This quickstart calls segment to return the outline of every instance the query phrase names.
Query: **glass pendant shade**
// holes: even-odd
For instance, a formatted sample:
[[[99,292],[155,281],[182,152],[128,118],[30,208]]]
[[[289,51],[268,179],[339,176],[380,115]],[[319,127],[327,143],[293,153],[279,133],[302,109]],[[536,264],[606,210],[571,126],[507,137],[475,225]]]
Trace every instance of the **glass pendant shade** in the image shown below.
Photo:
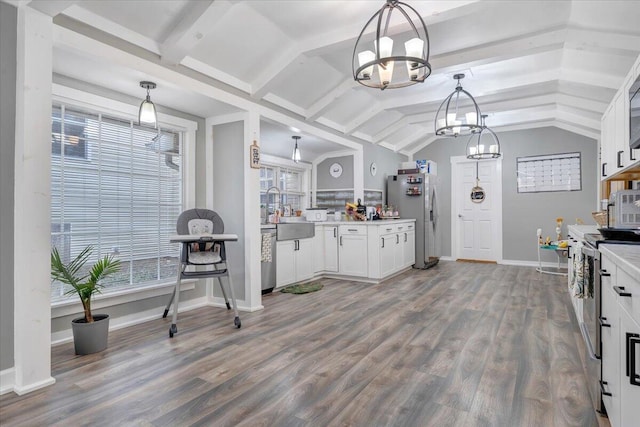
[[[154,104],[151,100],[149,90],[156,88],[156,83],[144,81],[140,82],[140,86],[147,89],[147,94],[145,100],[143,100],[139,107],[138,122],[139,125],[150,125],[157,128],[157,115],[156,108]]]
[[[466,154],[467,158],[476,160],[496,158],[501,157],[500,143],[496,134],[489,128],[485,124],[486,115],[482,115],[481,118],[482,122],[480,131],[470,136],[468,142],[467,141]]]
[[[298,140],[302,137],[298,136],[292,136],[292,138],[296,141],[295,144],[291,159],[296,163],[299,163],[301,159],[301,154],[298,145]]]
[[[359,35],[354,48],[352,60],[352,68],[354,80],[365,86],[380,89],[404,87],[423,82],[431,73],[431,67],[429,63],[429,41],[426,26],[422,18],[415,9],[405,3],[395,0],[387,0],[383,6],[369,20]],[[393,39],[388,33],[390,27],[409,27],[407,31],[393,35]],[[393,52],[394,45],[399,49],[404,48],[404,52]],[[391,15],[399,19],[393,20]],[[394,10],[398,12],[393,15]],[[378,75],[374,77],[376,71]]]
[[[453,76],[458,82],[455,89],[442,103],[437,111],[434,125],[435,129],[435,134],[439,136],[454,137],[472,134],[480,132],[481,128],[478,120],[481,115],[479,108],[475,100],[472,95],[461,87],[460,80],[464,78],[464,74],[457,74]]]

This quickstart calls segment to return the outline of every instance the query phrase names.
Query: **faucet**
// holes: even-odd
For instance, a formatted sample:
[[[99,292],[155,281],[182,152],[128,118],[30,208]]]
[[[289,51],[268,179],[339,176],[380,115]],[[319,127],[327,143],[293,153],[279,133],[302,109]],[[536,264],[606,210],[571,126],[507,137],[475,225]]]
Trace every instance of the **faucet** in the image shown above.
[[[275,210],[279,210],[281,203],[281,193],[278,187],[276,186],[271,186],[266,192],[266,208],[267,214],[264,222],[268,222],[268,218],[271,213],[269,210],[269,195],[271,191],[271,190],[275,190],[276,193],[277,191],[277,200]]]

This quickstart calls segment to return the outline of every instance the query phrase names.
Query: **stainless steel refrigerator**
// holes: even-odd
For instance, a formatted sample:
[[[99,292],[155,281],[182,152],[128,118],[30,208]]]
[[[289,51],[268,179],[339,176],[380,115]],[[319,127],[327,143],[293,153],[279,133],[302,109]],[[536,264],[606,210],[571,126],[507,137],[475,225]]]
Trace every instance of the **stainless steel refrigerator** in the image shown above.
[[[415,243],[416,254],[414,267],[423,269],[432,267],[439,261],[440,251],[440,233],[438,225],[438,206],[435,175],[423,173],[418,174],[396,175],[388,177],[387,188],[387,204],[393,206],[394,210],[398,210],[400,217],[404,219],[411,218],[416,220],[415,226],[416,230]]]

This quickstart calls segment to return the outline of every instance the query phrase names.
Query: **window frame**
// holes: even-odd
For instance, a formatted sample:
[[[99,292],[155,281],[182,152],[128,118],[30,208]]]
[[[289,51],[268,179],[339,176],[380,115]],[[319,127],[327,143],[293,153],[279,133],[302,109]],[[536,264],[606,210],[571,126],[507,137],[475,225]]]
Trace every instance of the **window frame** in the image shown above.
[[[54,83],[52,87],[52,103],[61,103],[73,108],[84,109],[96,111],[108,116],[125,120],[137,120],[138,106],[125,103],[108,98]],[[182,210],[195,207],[195,153],[197,122],[158,112],[158,121],[160,125],[183,133],[182,171]],[[93,308],[98,309],[172,293],[176,280],[170,280],[137,288],[129,288],[94,296]],[[53,318],[76,314],[82,309],[76,298],[70,298],[66,300],[53,302],[51,304]],[[193,289],[195,280],[183,281],[183,289]]]
[[[312,166],[310,164],[302,163],[296,163],[290,160],[263,154],[261,161],[261,168],[264,167],[273,168],[275,171],[274,181],[280,190],[282,195],[288,194],[300,196],[301,202],[300,210],[304,210],[309,207],[311,194],[310,183],[310,174]],[[280,173],[282,169],[288,170],[292,170],[300,172],[300,185],[301,191],[282,191],[279,186],[280,182]],[[260,189],[260,199],[267,191]]]

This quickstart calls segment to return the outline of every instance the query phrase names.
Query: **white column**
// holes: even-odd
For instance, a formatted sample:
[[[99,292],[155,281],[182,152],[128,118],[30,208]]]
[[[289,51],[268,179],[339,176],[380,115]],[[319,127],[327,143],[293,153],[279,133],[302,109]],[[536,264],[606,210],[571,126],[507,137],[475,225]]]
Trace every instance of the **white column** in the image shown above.
[[[353,175],[354,183],[354,200],[361,199],[364,203],[364,168],[365,170],[363,149],[361,145],[358,149],[354,150],[353,160],[354,162],[354,177]]]
[[[18,7],[17,44],[15,175],[14,308],[14,322],[15,392],[23,394],[54,383],[51,373],[50,245],[50,168],[51,146],[52,58],[52,18],[28,7]]]
[[[261,261],[260,206],[260,169],[250,168],[250,152],[249,148],[255,138],[260,144],[260,114],[252,111],[247,114],[244,124],[244,182],[245,208],[244,212],[245,236],[245,302],[251,311],[262,309],[261,298]]]

